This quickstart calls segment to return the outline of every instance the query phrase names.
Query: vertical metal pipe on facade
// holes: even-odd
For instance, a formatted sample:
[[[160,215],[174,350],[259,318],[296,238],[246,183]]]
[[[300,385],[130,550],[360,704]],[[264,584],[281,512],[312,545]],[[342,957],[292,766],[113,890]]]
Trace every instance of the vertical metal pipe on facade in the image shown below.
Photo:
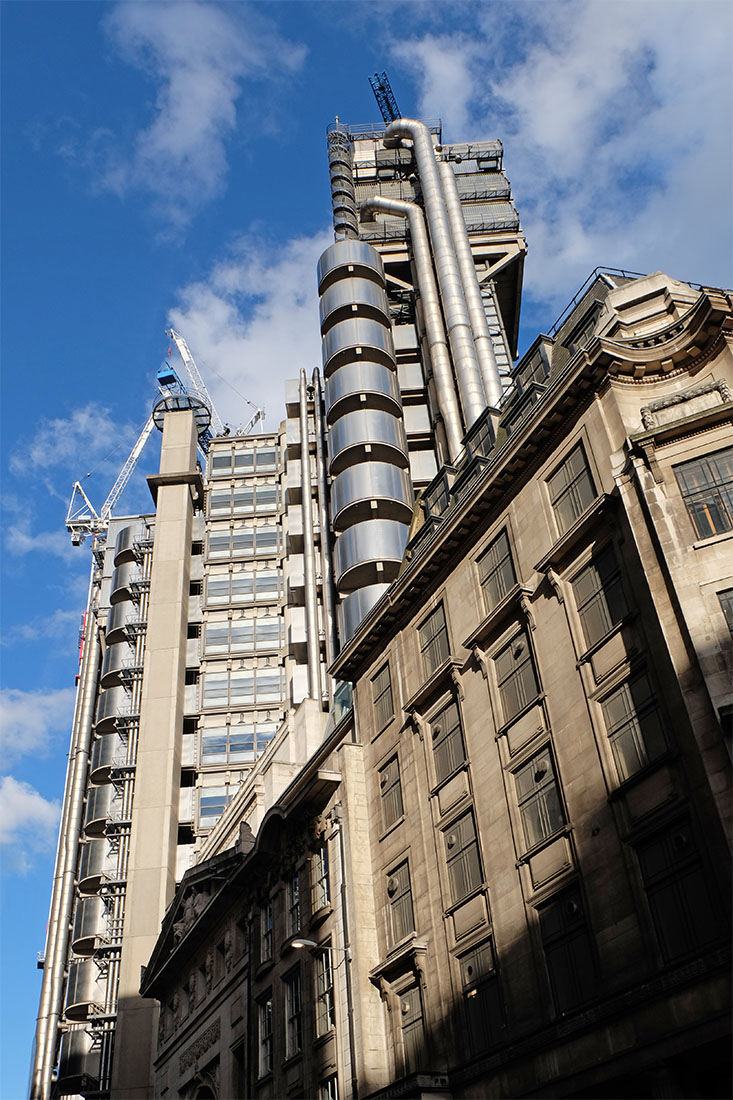
[[[323,410],[323,389],[319,370],[315,369],[313,373],[317,479],[319,512],[322,597],[325,623],[327,664],[330,665],[336,658],[338,651],[335,610],[335,600],[330,539],[330,525],[329,518],[324,415]],[[329,699],[333,697],[334,683],[328,676],[328,687]]]
[[[407,218],[409,226],[431,363],[436,384],[438,403],[444,422],[451,462],[455,460],[462,450],[461,440],[463,435],[460,411],[455,391],[451,362],[432,263],[425,220],[420,207],[413,203],[376,196],[365,201],[361,208],[361,212],[381,212]]]
[[[475,344],[479,367],[486,397],[490,406],[496,407],[502,396],[502,388],[498,368],[469,241],[454,172],[451,163],[443,161],[438,164],[445,202]]]
[[[304,572],[307,652],[308,666],[308,697],[321,700],[320,670],[320,651],[316,589],[315,560],[311,490],[311,477],[308,422],[308,388],[305,370],[301,368],[299,390],[299,410],[302,486],[302,510],[304,549]]]
[[[31,1084],[31,1100],[50,1100],[58,1026],[61,1018],[66,962],[68,954],[70,925],[85,793],[86,789],[100,653],[96,635],[96,619],[94,593],[94,565],[92,565],[82,659],[72,730],[68,776],[64,799],[63,831],[58,853],[49,927],[50,958],[46,955],[35,1041],[35,1053]]]
[[[410,119],[397,119],[386,127],[385,144],[389,145],[392,138],[407,138],[412,140],[422,190],[445,319],[458,382],[466,430],[471,426],[486,406],[486,399],[480,374],[472,330],[446,208],[437,161],[429,131],[422,122]]]

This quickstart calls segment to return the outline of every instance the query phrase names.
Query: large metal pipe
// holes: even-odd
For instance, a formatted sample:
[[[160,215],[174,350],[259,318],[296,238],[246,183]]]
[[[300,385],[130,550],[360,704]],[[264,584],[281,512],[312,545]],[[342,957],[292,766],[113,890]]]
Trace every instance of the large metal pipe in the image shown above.
[[[323,389],[319,370],[315,369],[313,373],[317,479],[318,491],[320,535],[322,594],[326,634],[326,648],[327,666],[334,661],[338,653],[335,611],[335,599],[331,550],[326,461],[325,430],[323,407]],[[334,683],[329,676],[329,700],[333,695]]]
[[[422,210],[414,203],[375,196],[366,201],[361,208],[362,213],[380,212],[405,217],[408,221],[431,363],[435,380],[439,408],[444,420],[450,460],[454,461],[461,452],[462,428],[460,410],[456,396],[450,356],[433,268],[427,230]]]
[[[88,771],[100,654],[97,633],[95,598],[95,568],[92,564],[79,685],[76,696],[60,835],[56,864],[34,1050],[34,1061],[31,1078],[31,1100],[50,1100],[57,1034],[61,1015],[78,852]]]
[[[412,140],[422,190],[445,319],[459,387],[466,430],[471,426],[486,406],[486,400],[479,370],[474,340],[455,251],[436,158],[429,131],[422,122],[411,119],[398,119],[388,125],[385,134],[385,145],[391,144],[390,139],[405,138]]]
[[[310,698],[321,699],[320,667],[320,651],[315,566],[315,550],[314,546],[308,420],[308,388],[305,370],[301,368],[299,390],[299,417],[301,452],[302,516],[304,547],[304,572],[308,673],[308,694]]]
[[[438,164],[449,221],[474,339],[480,372],[486,397],[490,406],[497,407],[503,394],[498,368],[472,254],[453,168],[449,162],[443,161]]]

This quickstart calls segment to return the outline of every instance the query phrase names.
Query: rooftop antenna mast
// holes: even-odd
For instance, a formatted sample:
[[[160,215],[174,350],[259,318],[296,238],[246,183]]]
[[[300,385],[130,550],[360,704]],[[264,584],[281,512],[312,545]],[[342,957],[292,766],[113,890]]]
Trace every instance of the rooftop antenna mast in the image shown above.
[[[368,79],[385,123],[389,123],[402,117],[388,78],[386,72],[372,74]]]

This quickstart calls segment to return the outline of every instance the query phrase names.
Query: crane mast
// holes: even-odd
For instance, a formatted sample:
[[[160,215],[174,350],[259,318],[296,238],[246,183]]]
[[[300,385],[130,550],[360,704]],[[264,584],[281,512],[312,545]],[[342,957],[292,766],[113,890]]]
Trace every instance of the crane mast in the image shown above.
[[[215,436],[225,434],[225,428],[213,404],[194,359],[186,342],[182,335],[172,328],[167,330],[167,334],[176,345],[191,383],[194,395],[198,396],[207,404],[211,411],[211,434]]]
[[[385,123],[389,123],[402,117],[386,73],[383,71],[368,78],[373,92]]]

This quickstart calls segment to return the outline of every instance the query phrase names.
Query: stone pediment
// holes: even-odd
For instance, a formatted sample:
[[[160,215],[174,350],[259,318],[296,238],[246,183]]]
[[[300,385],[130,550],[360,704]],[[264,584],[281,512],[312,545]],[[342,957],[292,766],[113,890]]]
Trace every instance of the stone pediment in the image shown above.
[[[161,932],[145,973],[141,988],[147,987],[156,975],[166,966],[223,889],[244,858],[238,848],[218,855],[187,871],[184,875],[161,925]]]

